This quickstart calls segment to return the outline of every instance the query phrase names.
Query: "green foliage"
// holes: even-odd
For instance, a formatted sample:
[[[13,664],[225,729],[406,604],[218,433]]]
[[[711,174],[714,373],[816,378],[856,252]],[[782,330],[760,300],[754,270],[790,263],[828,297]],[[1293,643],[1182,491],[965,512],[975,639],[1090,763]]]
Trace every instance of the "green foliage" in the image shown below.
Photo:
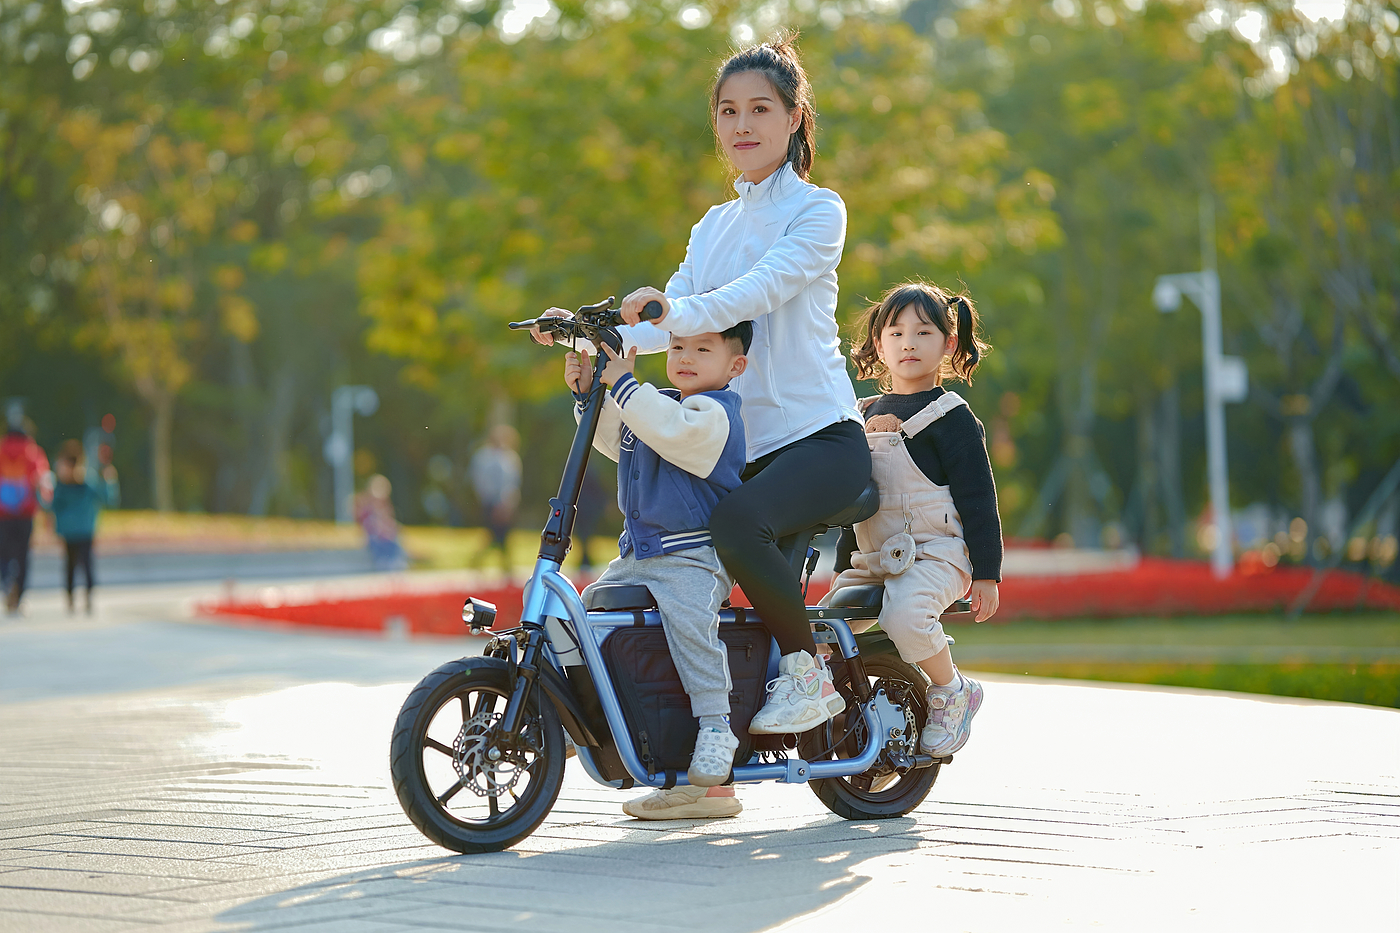
[[[110,392],[146,409],[152,502],[188,508],[323,515],[331,511],[321,425],[333,386],[354,381],[379,387],[384,407],[359,427],[364,465],[389,472],[404,516],[416,520],[428,459],[446,453],[450,491],[489,420],[514,414],[528,443],[526,503],[550,491],[568,423],[558,360],[502,326],[552,305],[572,307],[667,279],[682,256],[691,224],[730,193],[728,168],[715,158],[706,90],[735,35],[775,25],[773,8],[750,3],[559,4],[530,24],[512,4],[325,0],[113,0],[67,5],[0,2],[0,326],[24,339],[0,342],[0,390],[46,403],[40,387],[18,384],[18,352],[102,358]],[[1248,358],[1252,396],[1230,410],[1235,504],[1261,499],[1314,520],[1321,496],[1364,489],[1400,455],[1394,396],[1400,374],[1396,18],[1384,5],[1354,5],[1346,23],[1313,25],[1290,11],[1230,10],[1194,3],[995,0],[962,9],[916,0],[904,7],[791,8],[820,113],[815,181],[839,191],[850,210],[840,313],[846,321],[888,284],[916,275],[971,290],[995,349],[967,395],[987,425],[1008,530],[1097,542],[1119,524],[1147,550],[1164,548],[1203,501],[1198,318],[1156,313],[1148,300],[1156,275],[1201,267],[1199,195],[1212,195],[1228,351]],[[458,517],[473,518],[469,495],[453,503]]]

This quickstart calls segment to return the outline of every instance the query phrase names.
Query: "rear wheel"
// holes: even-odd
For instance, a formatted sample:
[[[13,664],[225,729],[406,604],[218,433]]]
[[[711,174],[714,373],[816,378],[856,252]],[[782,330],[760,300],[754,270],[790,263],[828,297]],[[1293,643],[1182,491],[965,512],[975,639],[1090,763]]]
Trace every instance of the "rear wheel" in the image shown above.
[[[549,813],[562,785],[565,761],[563,730],[553,704],[537,690],[528,703],[522,726],[516,734],[501,734],[497,728],[514,686],[506,661],[476,656],[446,663],[425,677],[408,696],[397,719],[391,746],[391,771],[397,796],[410,820],[433,842],[461,853],[500,851],[526,838]]]
[[[901,773],[881,760],[870,770],[854,776],[811,780],[809,787],[832,812],[849,820],[896,818],[910,812],[925,799],[936,780],[940,764]],[[836,686],[847,700],[847,710],[828,723],[799,737],[799,753],[808,761],[858,757],[870,739],[857,701],[847,665],[834,657],[831,665]],[[883,689],[891,702],[904,710],[906,723],[904,731],[905,752],[910,755],[917,752],[918,736],[929,716],[924,695],[928,683],[920,671],[893,655],[861,656],[872,692]]]

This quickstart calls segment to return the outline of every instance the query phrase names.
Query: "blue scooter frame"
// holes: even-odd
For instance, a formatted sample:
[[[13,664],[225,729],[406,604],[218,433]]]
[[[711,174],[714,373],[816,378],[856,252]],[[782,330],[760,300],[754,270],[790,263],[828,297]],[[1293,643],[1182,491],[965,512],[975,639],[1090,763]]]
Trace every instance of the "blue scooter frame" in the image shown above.
[[[593,676],[595,689],[623,765],[635,783],[662,788],[668,775],[648,772],[636,752],[601,651],[602,641],[614,630],[636,625],[634,612],[587,611],[577,590],[562,572],[559,563],[543,557],[537,561],[531,578],[525,589],[522,628],[544,630],[545,644],[542,659],[562,675],[561,658],[577,652]],[[792,756],[778,762],[741,764],[732,770],[735,783],[770,781],[801,784],[814,779],[859,775],[874,766],[883,745],[872,739],[858,757],[810,762]],[[879,690],[861,709],[867,736],[877,737],[901,734],[906,726],[905,714]],[[850,659],[860,655],[855,638],[844,619],[825,620],[825,640],[835,641],[843,658]],[[578,758],[594,781],[610,786],[622,787],[622,780],[607,781],[587,747],[578,746]],[[645,625],[661,625],[659,613],[654,609],[644,611]],[[736,620],[732,609],[720,613],[720,625]],[[683,772],[670,776],[673,784],[689,784]],[[554,643],[561,635],[574,643],[560,650]],[[776,674],[776,652],[770,652],[770,674]]]

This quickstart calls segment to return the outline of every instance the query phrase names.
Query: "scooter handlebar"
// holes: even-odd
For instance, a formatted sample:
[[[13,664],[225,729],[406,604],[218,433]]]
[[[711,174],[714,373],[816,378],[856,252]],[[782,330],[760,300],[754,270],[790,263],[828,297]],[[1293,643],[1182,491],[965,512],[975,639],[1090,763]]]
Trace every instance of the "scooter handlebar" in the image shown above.
[[[640,315],[640,322],[649,322],[660,318],[664,312],[661,303],[656,300],[650,300],[644,307]],[[625,326],[626,322],[620,317],[620,311],[614,311],[602,322],[607,326]]]
[[[508,327],[513,330],[527,329],[538,326],[545,331],[572,335],[580,324],[591,328],[627,326],[617,310],[609,310],[614,299],[610,298],[598,304],[580,309],[576,317],[571,318],[547,316],[529,320],[509,323]],[[664,309],[659,301],[653,300],[646,303],[640,315],[640,321],[650,322],[661,317]]]

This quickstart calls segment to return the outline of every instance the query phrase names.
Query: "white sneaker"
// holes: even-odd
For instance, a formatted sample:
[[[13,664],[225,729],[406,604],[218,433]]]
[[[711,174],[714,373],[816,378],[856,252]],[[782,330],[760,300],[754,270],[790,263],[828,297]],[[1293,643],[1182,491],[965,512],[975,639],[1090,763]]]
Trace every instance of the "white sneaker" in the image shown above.
[[[832,719],[846,707],[846,701],[835,687],[830,670],[804,650],[782,656],[779,663],[779,676],[768,684],[769,695],[765,704],[749,724],[749,733],[764,734],[803,733]]]
[[[706,787],[720,785],[727,779],[731,771],[734,757],[739,743],[737,737],[728,729],[711,728],[701,728],[697,736],[695,748],[687,774],[688,779],[692,785]]]
[[[622,807],[624,813],[637,819],[655,820],[714,818],[734,817],[742,811],[742,805],[731,788],[679,786],[669,789],[659,790],[627,802]]]
[[[936,757],[950,755],[962,748],[969,738],[971,721],[980,707],[983,697],[983,689],[980,683],[958,673],[959,688],[930,686],[926,694],[930,717],[920,734],[920,748],[926,754]]]

